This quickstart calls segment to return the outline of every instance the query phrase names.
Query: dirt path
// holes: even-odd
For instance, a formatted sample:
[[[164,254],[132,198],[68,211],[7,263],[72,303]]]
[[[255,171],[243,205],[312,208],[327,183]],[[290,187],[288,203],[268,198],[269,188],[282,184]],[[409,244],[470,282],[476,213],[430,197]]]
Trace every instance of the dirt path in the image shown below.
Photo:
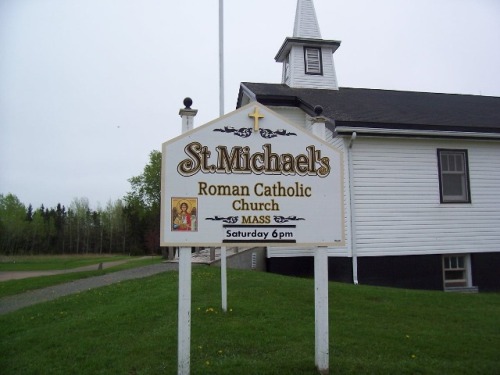
[[[126,280],[141,278],[151,276],[160,273],[179,269],[177,263],[161,263],[152,265],[115,272],[100,276],[86,278],[63,284],[26,292],[18,295],[10,296],[0,299],[0,315],[6,314],[38,303],[50,301],[60,297],[115,283]]]

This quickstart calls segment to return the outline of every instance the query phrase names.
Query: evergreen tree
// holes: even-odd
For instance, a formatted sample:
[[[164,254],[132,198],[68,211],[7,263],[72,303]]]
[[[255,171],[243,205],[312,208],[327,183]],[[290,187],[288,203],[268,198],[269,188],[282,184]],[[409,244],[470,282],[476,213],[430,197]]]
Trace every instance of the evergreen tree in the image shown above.
[[[26,217],[26,221],[31,222],[33,217],[33,208],[31,204],[30,203],[27,209]]]

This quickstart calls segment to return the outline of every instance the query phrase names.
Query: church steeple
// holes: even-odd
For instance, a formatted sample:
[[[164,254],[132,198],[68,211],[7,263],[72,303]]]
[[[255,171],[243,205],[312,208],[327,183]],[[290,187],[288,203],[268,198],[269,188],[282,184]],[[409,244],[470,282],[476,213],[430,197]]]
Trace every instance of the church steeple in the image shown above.
[[[283,62],[283,67],[282,82],[292,87],[305,88],[338,89],[338,85],[336,77],[333,59],[333,54],[340,45],[339,41],[321,39],[321,35],[313,2],[312,0],[298,0],[297,4],[294,27],[293,37],[287,37],[275,58],[276,62]]]
[[[298,38],[308,38],[321,39],[321,35],[320,31],[313,2],[312,0],[307,0],[305,1],[297,1],[296,13],[295,18],[294,26],[293,37]]]

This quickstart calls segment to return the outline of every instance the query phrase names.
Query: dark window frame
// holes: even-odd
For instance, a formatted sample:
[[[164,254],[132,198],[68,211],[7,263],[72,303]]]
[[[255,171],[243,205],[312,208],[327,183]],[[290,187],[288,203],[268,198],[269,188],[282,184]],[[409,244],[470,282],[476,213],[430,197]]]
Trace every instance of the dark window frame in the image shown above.
[[[305,46],[303,47],[304,57],[304,68],[305,74],[312,75],[323,75],[323,69],[322,52],[321,48],[317,47],[311,47]],[[313,71],[314,72],[308,71],[308,64],[307,51],[309,50],[316,50],[318,51],[319,61],[319,72]]]
[[[443,203],[471,203],[470,180],[469,168],[468,155],[468,150],[464,149],[443,149],[439,148],[441,149],[437,149],[438,169],[439,180],[440,202]],[[443,175],[448,173],[452,174],[453,171],[443,171],[442,158],[442,154],[455,155],[461,154],[463,158],[463,183],[465,184],[464,189],[465,197],[461,197],[455,196],[451,197],[444,194],[445,183]]]

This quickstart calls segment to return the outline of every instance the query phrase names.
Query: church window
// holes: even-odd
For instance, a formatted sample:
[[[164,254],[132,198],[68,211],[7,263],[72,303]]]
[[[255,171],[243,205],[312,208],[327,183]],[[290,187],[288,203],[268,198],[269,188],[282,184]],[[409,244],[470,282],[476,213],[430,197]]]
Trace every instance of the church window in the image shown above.
[[[438,164],[439,172],[440,194],[441,203],[471,203],[469,185],[467,150],[452,150],[438,149]]]
[[[290,56],[288,55],[285,60],[284,63],[283,81],[284,82],[288,82],[288,81],[290,77],[290,66],[289,59],[290,61]]]
[[[319,48],[308,47],[304,47],[305,71],[306,75],[307,74],[323,75],[322,66],[321,49]]]

